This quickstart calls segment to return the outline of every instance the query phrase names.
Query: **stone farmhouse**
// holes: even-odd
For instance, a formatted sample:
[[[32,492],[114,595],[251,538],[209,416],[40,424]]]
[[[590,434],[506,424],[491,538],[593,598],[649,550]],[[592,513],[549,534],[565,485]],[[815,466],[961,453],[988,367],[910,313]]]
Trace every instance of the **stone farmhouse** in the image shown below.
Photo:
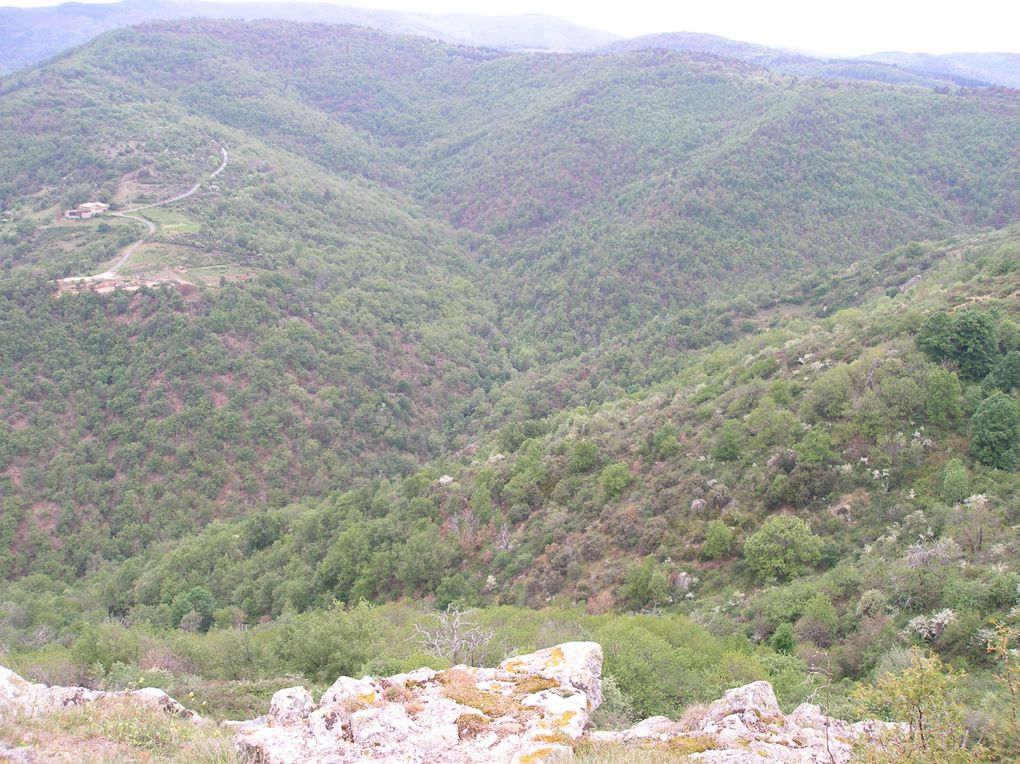
[[[73,219],[82,220],[89,219],[102,214],[108,209],[108,205],[100,202],[88,202],[80,205],[75,209],[65,211],[64,217],[68,219]]]

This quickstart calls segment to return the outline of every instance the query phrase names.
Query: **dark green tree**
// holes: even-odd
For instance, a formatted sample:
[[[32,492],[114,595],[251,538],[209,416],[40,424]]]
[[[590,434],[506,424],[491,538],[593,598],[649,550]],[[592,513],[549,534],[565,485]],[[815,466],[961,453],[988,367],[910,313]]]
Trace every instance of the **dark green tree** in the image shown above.
[[[796,638],[793,626],[788,622],[784,622],[777,627],[769,640],[769,646],[776,651],[783,654],[791,654],[796,646]]]
[[[998,354],[998,335],[996,322],[987,312],[976,310],[963,310],[953,317],[953,358],[959,365],[962,374],[967,378],[974,380],[983,379],[990,371]]]
[[[796,448],[798,463],[815,464],[828,464],[836,461],[838,457],[832,448],[831,438],[827,432],[819,427],[815,427],[808,431]]]
[[[942,426],[949,426],[959,421],[962,414],[962,402],[963,398],[962,389],[958,378],[954,372],[938,367],[931,370],[927,376],[927,384],[925,408],[928,419],[934,424]]]
[[[739,458],[744,444],[744,437],[742,429],[739,424],[731,420],[724,423],[720,428],[711,454],[716,458],[723,461],[733,461]]]
[[[664,459],[679,453],[680,449],[679,436],[680,432],[678,427],[671,422],[667,422],[656,431],[652,439],[652,452],[655,459],[659,460]]]
[[[581,440],[573,448],[569,465],[570,471],[576,473],[581,473],[586,472],[595,467],[601,459],[601,455],[597,445],[593,442],[589,440]]]
[[[600,474],[599,481],[605,492],[611,498],[618,496],[632,482],[633,477],[627,465],[623,463],[614,463],[604,468]]]
[[[804,520],[787,515],[775,515],[767,520],[758,531],[747,539],[744,546],[744,553],[748,562],[761,580],[790,579],[803,573],[820,560],[823,546],[822,539],[814,534]]]
[[[990,375],[989,381],[993,386],[1006,393],[1011,393],[1020,387],[1020,351],[1010,351],[1000,358]]]
[[[983,465],[1004,469],[1010,469],[1015,465],[1020,454],[1020,410],[1010,398],[1001,392],[996,392],[981,402],[970,422],[970,450],[975,459]]]
[[[948,313],[940,312],[930,316],[921,324],[916,335],[916,341],[918,348],[933,360],[939,361],[951,358],[955,347],[954,330],[953,322]]]
[[[989,313],[974,309],[965,309],[954,314],[938,313],[931,316],[922,323],[916,335],[917,346],[933,361],[949,360],[957,364],[963,377],[970,380],[981,380],[989,373],[998,355],[998,329],[996,320]]]
[[[627,606],[635,610],[667,603],[669,596],[669,583],[663,570],[653,555],[647,555],[641,563],[636,563],[627,569],[620,592]]]
[[[735,532],[720,519],[715,519],[710,524],[700,549],[701,559],[711,560],[727,557],[732,551],[735,539]]]
[[[178,596],[174,599],[170,609],[170,622],[173,627],[179,627],[183,620],[193,612],[198,616],[194,620],[197,631],[206,632],[212,626],[216,604],[215,598],[209,590],[201,587],[196,587]]]
[[[939,498],[948,505],[960,503],[970,495],[968,472],[960,459],[951,459],[943,469],[939,486]]]

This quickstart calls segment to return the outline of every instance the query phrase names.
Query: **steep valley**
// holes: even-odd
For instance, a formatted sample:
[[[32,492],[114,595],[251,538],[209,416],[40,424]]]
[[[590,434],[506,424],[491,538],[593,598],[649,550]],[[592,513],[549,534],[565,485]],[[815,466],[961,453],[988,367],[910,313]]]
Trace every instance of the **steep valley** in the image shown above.
[[[577,639],[602,643],[611,689],[601,713],[622,727],[654,713],[674,717],[738,684],[770,680],[785,711],[819,693],[838,718],[873,718],[863,687],[908,670],[922,651],[938,656],[971,732],[962,755],[1001,761],[1016,753],[1006,702],[1020,626],[1018,504],[1020,449],[1020,93],[1004,88],[932,88],[792,77],[715,55],[661,50],[517,54],[326,24],[185,20],[119,28],[50,61],[0,79],[0,661],[32,681],[122,689],[137,679],[205,699],[218,716],[253,715],[291,673],[316,688],[342,674],[380,676],[455,660],[429,651],[420,634],[452,607],[489,638],[471,659],[492,664],[509,654]],[[153,227],[107,290],[57,291],[56,280],[108,269],[144,229],[125,218],[66,219],[64,210],[94,200],[127,210],[181,195],[200,179],[195,194],[140,212]]]

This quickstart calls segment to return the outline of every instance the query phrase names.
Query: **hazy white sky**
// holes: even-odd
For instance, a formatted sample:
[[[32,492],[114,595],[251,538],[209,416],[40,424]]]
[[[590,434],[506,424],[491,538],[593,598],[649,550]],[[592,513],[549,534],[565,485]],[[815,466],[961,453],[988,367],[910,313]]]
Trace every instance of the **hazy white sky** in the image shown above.
[[[1015,0],[973,0],[951,3],[934,0],[844,0],[838,3],[813,0],[702,0],[683,2],[664,0],[629,0],[609,2],[574,0],[366,0],[352,0],[349,5],[428,12],[467,12],[497,15],[544,13],[627,36],[670,31],[691,31],[712,33],[735,39],[832,55],[853,55],[894,49],[938,53],[965,51],[1020,51],[1020,3]],[[0,5],[55,5],[57,0],[0,0]]]
[[[613,2],[567,0],[369,0],[349,4],[410,10],[479,12],[488,14],[545,13],[627,36],[670,31],[705,32],[763,44],[841,55],[861,54],[883,50],[913,50],[937,53],[965,51],[1020,51],[1020,4],[1014,0],[972,0],[968,2],[941,2],[937,0],[844,0],[838,3],[819,0],[628,0]]]

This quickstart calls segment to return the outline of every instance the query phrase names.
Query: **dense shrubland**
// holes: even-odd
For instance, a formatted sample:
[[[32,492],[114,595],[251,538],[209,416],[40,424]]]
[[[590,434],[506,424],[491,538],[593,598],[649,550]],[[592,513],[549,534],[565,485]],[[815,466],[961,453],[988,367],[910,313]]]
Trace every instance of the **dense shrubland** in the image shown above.
[[[209,702],[208,711],[226,715],[255,714],[282,680],[277,677],[303,675],[313,687],[328,686],[337,676],[386,675],[423,666],[451,666],[451,658],[427,649],[415,628],[436,630],[436,620],[449,613],[433,614],[404,603],[376,607],[363,603],[346,609],[339,605],[302,614],[291,614],[266,625],[245,630],[217,628],[205,633],[181,630],[160,633],[129,628],[115,621],[87,625],[69,646],[54,644],[14,657],[14,666],[23,673],[48,682],[91,683],[114,689],[143,683],[175,691],[180,697],[195,692],[194,703]],[[750,643],[740,636],[718,639],[687,618],[677,615],[588,615],[577,609],[525,610],[511,606],[464,612],[462,627],[478,629],[484,638],[475,650],[457,655],[457,660],[491,666],[509,655],[564,641],[580,639],[600,641],[606,652],[605,672],[612,687],[603,715],[615,715],[620,723],[655,713],[679,715],[687,705],[712,699],[731,686],[759,679],[774,681],[784,705],[795,705],[812,690],[802,661]]]
[[[960,690],[982,715],[993,713],[984,679],[996,666],[986,639],[1017,617],[1020,575],[1014,568],[1017,474],[983,463],[982,412],[998,400],[1015,412],[1015,397],[994,386],[1015,349],[1015,304],[1017,270],[1001,267],[1015,256],[1015,232],[936,248],[950,255],[909,292],[812,323],[798,319],[730,346],[708,350],[676,380],[610,404],[512,424],[467,451],[413,474],[211,526],[197,536],[162,544],[120,565],[108,565],[71,591],[43,576],[29,576],[5,589],[5,642],[17,655],[32,656],[45,641],[65,644],[80,671],[95,662],[82,645],[104,642],[80,627],[112,616],[128,626],[96,625],[136,641],[148,632],[166,640],[228,640],[239,624],[264,622],[292,648],[265,674],[292,669],[321,680],[373,657],[362,653],[342,668],[331,663],[328,632],[358,651],[373,651],[372,626],[315,625],[329,612],[346,624],[336,601],[368,614],[361,602],[423,597],[435,607],[571,605],[583,609],[566,619],[595,628],[586,615],[621,610],[688,613],[710,634],[739,635],[791,660],[783,671],[825,671],[846,699],[848,683],[904,667],[909,646],[923,647],[974,676]],[[931,359],[927,332],[942,319],[994,333],[985,379],[964,371],[957,358]],[[631,683],[624,699],[641,712],[665,707],[639,700]],[[499,637],[490,646],[496,653],[523,640]],[[406,638],[407,662],[423,660]],[[606,632],[625,628],[607,615]],[[1009,442],[993,438],[991,448],[1011,449]],[[223,678],[220,668],[207,668],[209,678]]]

